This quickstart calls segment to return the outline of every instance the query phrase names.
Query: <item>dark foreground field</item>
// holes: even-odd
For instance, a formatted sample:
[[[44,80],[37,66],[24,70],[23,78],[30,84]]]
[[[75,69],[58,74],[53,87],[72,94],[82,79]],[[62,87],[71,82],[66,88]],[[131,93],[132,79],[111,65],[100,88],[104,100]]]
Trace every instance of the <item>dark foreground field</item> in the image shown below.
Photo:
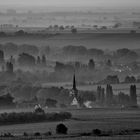
[[[61,136],[60,138],[56,136],[55,131],[56,125],[60,123],[64,123],[68,128],[68,136],[62,139],[71,140],[86,140],[95,139],[108,140],[116,140],[120,139],[123,140],[127,139],[132,140],[138,140],[140,137],[140,135],[121,136],[107,137],[81,137],[77,136],[77,134],[82,133],[88,133],[92,131],[94,129],[99,129],[103,131],[110,131],[115,132],[123,130],[127,130],[140,129],[140,110],[138,109],[123,110],[117,109],[87,109],[77,110],[71,109],[73,110],[66,110],[72,113],[73,117],[72,119],[64,122],[52,122],[42,123],[24,124],[12,125],[0,126],[0,132],[1,134],[9,132],[15,135],[21,135],[25,132],[29,133],[33,133],[37,132],[44,133],[48,131],[52,132],[53,137],[48,139],[56,139],[58,140],[63,138]],[[45,110],[48,112],[57,111],[55,110]],[[73,136],[74,134],[74,137],[70,137],[71,135]],[[59,111],[61,110],[56,110]]]

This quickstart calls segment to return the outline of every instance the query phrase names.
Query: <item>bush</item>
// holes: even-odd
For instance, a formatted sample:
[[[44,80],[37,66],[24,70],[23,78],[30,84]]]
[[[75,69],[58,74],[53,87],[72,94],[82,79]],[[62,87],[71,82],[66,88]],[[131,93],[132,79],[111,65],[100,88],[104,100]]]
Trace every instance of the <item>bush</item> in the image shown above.
[[[34,133],[34,136],[40,136],[42,135],[38,132]]]
[[[49,131],[43,134],[46,136],[51,136],[53,134]]]
[[[25,132],[24,131],[23,136],[27,137],[28,135],[29,134]]]
[[[15,137],[10,133],[4,133],[4,136],[2,137]]]
[[[26,123],[44,122],[45,121],[62,121],[68,119],[70,119],[72,117],[71,113],[66,112],[54,113],[46,113],[48,114],[43,113],[29,112],[24,112],[16,113],[12,112],[14,113],[4,113],[0,114],[0,125],[11,124]]]
[[[97,129],[94,129],[92,132],[92,134],[97,136],[101,135],[101,130]]]
[[[59,134],[67,134],[68,129],[64,124],[61,124],[57,125],[56,129],[56,133]]]

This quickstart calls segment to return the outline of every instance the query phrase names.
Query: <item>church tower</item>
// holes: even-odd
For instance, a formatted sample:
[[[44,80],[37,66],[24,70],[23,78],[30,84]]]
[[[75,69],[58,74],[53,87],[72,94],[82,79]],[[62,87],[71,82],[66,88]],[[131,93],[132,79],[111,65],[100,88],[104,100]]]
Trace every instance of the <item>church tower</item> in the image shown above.
[[[74,73],[73,80],[73,90],[72,88],[74,95],[74,96],[77,100],[78,98],[78,91],[76,85],[76,78]]]
[[[78,93],[78,91],[76,85],[76,78],[74,73],[73,80],[73,87],[71,93],[71,94],[73,97],[73,99],[71,105],[76,107],[77,108],[81,107],[80,106],[79,99],[80,99]]]

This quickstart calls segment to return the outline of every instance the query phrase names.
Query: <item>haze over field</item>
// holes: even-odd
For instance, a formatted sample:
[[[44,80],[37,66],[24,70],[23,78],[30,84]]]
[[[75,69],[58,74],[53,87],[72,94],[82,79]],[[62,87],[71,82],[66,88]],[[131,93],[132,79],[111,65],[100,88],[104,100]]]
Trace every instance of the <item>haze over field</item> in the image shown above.
[[[18,6],[16,5],[24,6],[22,5],[29,6],[69,6],[67,7],[72,6],[79,6],[77,7],[84,6],[101,6],[101,5],[105,7],[108,6],[106,7],[110,6],[108,7],[116,6],[114,7],[118,6],[121,7],[119,6],[130,7],[135,7],[133,6],[138,7],[136,6],[140,5],[140,1],[136,0],[122,0],[124,1],[120,0],[23,0],[25,1],[21,0],[11,0],[13,1],[9,0],[0,0],[0,5],[13,5]]]

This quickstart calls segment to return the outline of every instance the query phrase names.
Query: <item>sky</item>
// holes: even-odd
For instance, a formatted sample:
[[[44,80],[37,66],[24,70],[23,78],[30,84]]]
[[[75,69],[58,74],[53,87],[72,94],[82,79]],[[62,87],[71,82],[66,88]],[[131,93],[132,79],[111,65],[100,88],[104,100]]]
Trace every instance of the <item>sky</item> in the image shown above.
[[[132,7],[136,7],[134,6],[139,7],[140,5],[140,0],[0,0],[0,5],[18,6],[69,6],[67,7],[72,6],[99,6],[104,7],[117,6]]]

